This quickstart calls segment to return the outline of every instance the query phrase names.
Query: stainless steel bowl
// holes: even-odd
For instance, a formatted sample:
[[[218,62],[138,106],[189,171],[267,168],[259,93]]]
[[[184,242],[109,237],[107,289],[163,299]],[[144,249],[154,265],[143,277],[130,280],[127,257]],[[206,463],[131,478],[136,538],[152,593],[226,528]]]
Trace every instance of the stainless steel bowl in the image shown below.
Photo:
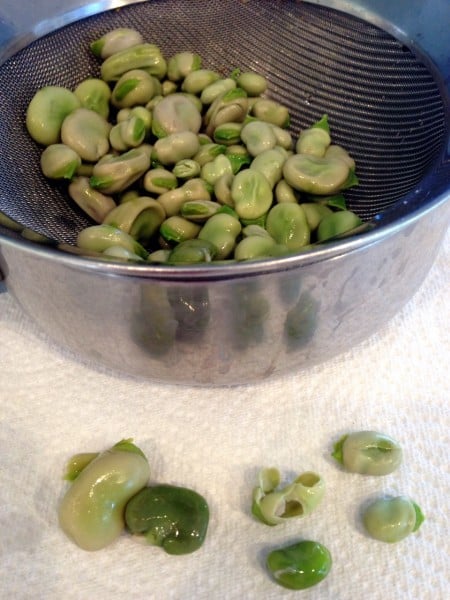
[[[225,385],[251,382],[287,370],[305,369],[353,347],[386,323],[418,289],[430,268],[448,226],[450,210],[450,147],[449,143],[450,39],[444,33],[444,24],[450,22],[450,4],[445,0],[408,3],[407,8],[388,1],[270,2],[266,0],[193,2],[161,1],[92,3],[66,2],[62,13],[56,1],[45,1],[30,23],[23,3],[0,17],[1,52],[0,99],[4,114],[0,132],[1,156],[0,211],[60,243],[69,244],[87,221],[63,195],[39,175],[38,150],[28,138],[23,123],[24,109],[35,90],[48,82],[71,86],[92,68],[92,60],[82,50],[93,36],[121,23],[140,27],[166,50],[196,48],[213,68],[249,67],[267,74],[274,94],[291,108],[294,131],[327,112],[331,117],[337,139],[355,154],[362,186],[350,195],[351,207],[374,226],[371,231],[297,255],[248,263],[183,267],[146,266],[100,261],[31,242],[0,226],[0,269],[7,289],[50,336],[84,360],[157,381],[206,385]],[[421,9],[421,19],[415,19],[415,9]]]

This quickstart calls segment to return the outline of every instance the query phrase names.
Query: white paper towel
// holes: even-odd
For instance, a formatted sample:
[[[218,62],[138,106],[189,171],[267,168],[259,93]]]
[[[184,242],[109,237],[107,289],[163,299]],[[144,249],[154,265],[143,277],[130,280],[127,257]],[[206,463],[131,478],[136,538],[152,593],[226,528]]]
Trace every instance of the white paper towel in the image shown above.
[[[449,235],[425,283],[400,314],[373,337],[346,354],[306,373],[295,373],[249,386],[216,389],[165,386],[108,373],[80,363],[56,347],[32,325],[8,293],[0,294],[0,597],[18,600],[160,599],[239,600],[301,597],[340,600],[428,599],[440,600],[448,597],[450,480],[449,467],[449,294],[448,275],[450,240]],[[107,549],[90,554],[75,547],[57,527],[57,505],[66,486],[61,477],[66,460],[75,452],[104,449],[124,437],[133,437],[149,458],[153,481],[188,486],[203,494],[211,507],[211,521],[204,546],[193,554],[179,557],[169,556],[160,549],[142,546],[125,535]],[[321,473],[328,485],[324,501],[313,515],[272,528],[255,521],[250,514],[251,494],[260,467],[275,465],[287,476],[311,469]],[[344,432],[367,428],[383,431],[398,439],[404,448],[404,462],[397,472],[381,479],[343,473],[330,457],[333,442]],[[299,593],[285,590],[271,581],[263,565],[268,550],[300,539],[313,539],[326,544],[333,556],[332,572],[319,586]],[[360,525],[359,510],[369,499],[384,493],[409,495],[420,504],[427,518],[420,531],[394,546],[368,539]]]

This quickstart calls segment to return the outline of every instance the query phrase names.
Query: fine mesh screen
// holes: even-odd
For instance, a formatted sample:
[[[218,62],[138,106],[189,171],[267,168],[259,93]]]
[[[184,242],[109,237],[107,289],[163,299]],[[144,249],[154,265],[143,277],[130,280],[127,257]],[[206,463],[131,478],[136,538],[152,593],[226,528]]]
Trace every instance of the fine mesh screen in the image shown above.
[[[158,44],[167,57],[180,50],[193,50],[202,56],[204,66],[227,74],[236,67],[258,71],[268,77],[271,95],[287,106],[291,113],[291,129],[294,135],[327,112],[334,141],[348,149],[356,160],[360,185],[347,193],[351,208],[368,220],[401,198],[421,180],[441,150],[445,132],[445,109],[439,88],[428,68],[407,48],[389,34],[370,24],[341,12],[304,2],[264,0],[192,0],[185,2],[170,0],[153,0],[100,14],[72,24],[35,42],[8,60],[0,69],[0,103],[2,114],[0,129],[0,210],[23,224],[60,241],[73,242],[77,231],[90,223],[64,193],[65,187],[49,182],[40,174],[39,159],[41,151],[29,137],[23,124],[27,105],[37,89],[46,85],[60,85],[73,88],[85,77],[99,75],[99,63],[88,50],[89,43],[115,27],[133,27],[141,31],[147,41]]]

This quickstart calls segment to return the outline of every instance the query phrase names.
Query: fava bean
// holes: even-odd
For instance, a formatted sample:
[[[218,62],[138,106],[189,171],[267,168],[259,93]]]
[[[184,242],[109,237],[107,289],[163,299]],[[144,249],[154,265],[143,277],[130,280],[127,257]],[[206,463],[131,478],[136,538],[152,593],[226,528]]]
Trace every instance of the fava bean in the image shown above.
[[[361,225],[362,221],[358,215],[351,211],[345,210],[344,211],[332,212],[331,214],[327,215],[320,221],[317,232],[318,241],[325,241],[353,230]]]
[[[131,440],[122,440],[109,450],[99,455],[86,466],[75,479],[61,501],[58,513],[60,526],[68,537],[83,549],[93,551],[101,549],[113,542],[123,532],[124,522],[123,515],[127,502],[147,484],[150,473],[148,462],[141,450],[133,444]]]
[[[103,252],[109,248],[115,246],[120,246],[142,258],[146,259],[148,255],[148,251],[128,234],[114,226],[104,224],[87,227],[80,231],[77,237],[77,246],[88,251]]]
[[[166,216],[164,209],[158,201],[149,197],[141,196],[123,203],[116,207],[108,213],[103,222],[108,225],[118,228],[128,234],[134,239],[143,244],[148,243],[151,239],[158,231]]]
[[[134,45],[123,50],[117,52],[106,58],[101,65],[101,77],[104,81],[109,82],[117,81],[128,71],[135,69],[144,69],[150,74],[161,80],[165,76],[167,69],[167,64],[158,46],[148,43],[141,43],[143,44]]]
[[[68,115],[81,106],[81,102],[73,92],[65,88],[57,86],[47,86],[38,90],[27,107],[26,116],[26,127],[31,137],[37,142],[45,146],[59,142],[62,123]]]
[[[115,84],[111,96],[111,102],[117,108],[123,108],[137,106],[142,106],[149,102],[156,94],[157,90],[155,80],[147,71],[140,69],[131,69],[123,74]]]
[[[189,51],[184,51],[182,52],[178,52],[169,59],[167,69],[167,76],[170,81],[177,82],[184,79],[192,72],[200,69],[202,61],[199,55]]]
[[[344,435],[335,443],[332,455],[345,469],[351,472],[370,475],[386,475],[392,472],[398,468],[402,461],[402,450],[399,444],[393,439],[385,434],[374,431],[361,431]]]
[[[148,170],[144,177],[143,184],[144,189],[149,192],[158,195],[160,195],[167,191],[175,188],[179,185],[176,176],[171,171],[161,168],[155,168]]]
[[[303,192],[320,195],[328,195],[336,193],[344,188],[350,174],[350,170],[346,162],[340,159],[320,157],[306,154],[294,154],[288,158],[284,164],[283,173],[285,180],[295,189]]]
[[[407,497],[400,496],[398,497],[392,497],[380,498],[371,503],[365,510],[363,516],[363,523],[370,536],[380,541],[388,543],[395,543],[404,539],[409,535],[419,529],[424,520],[423,514],[419,506]]]
[[[196,492],[190,489],[169,485],[158,485],[145,488],[130,500],[126,506],[125,515],[126,524],[131,533],[144,537],[149,544],[162,547],[167,553],[175,555],[187,554],[198,550],[202,545],[206,536],[209,520],[209,509],[206,500]]]
[[[61,139],[64,144],[72,148],[82,159],[89,162],[95,162],[108,153],[110,148],[109,139],[109,134],[111,127],[107,120],[98,113],[92,110],[84,108],[77,108],[68,115],[61,124]]]
[[[230,256],[233,251],[236,244],[236,239],[241,230],[241,225],[238,219],[231,215],[224,213],[216,213],[204,224],[198,235],[198,239],[209,241],[217,248],[216,259],[224,259]]]
[[[78,176],[73,179],[69,185],[68,190],[69,195],[76,204],[97,223],[102,223],[107,216],[116,206],[114,199],[110,196],[104,194],[99,191],[92,188],[89,182],[89,178],[82,176]]]
[[[306,589],[311,587],[321,582],[329,574],[332,564],[332,560],[331,555],[327,548],[320,543],[308,540],[304,540],[280,549],[274,550],[268,554],[266,561],[267,567],[277,583],[286,588],[295,590]]]
[[[246,169],[238,173],[234,178],[231,185],[231,195],[235,209],[240,218],[245,219],[256,219],[267,213],[272,203],[272,191],[270,185],[265,176],[256,170]]]
[[[81,159],[77,152],[64,144],[51,144],[45,148],[41,155],[40,163],[43,174],[47,177],[53,179],[66,179],[71,180],[81,164]]]
[[[97,56],[105,59],[114,54],[132,47],[143,43],[142,35],[137,31],[131,28],[116,28],[91,43],[90,46],[91,51]]]
[[[150,168],[150,157],[145,148],[139,147],[130,150],[117,156],[111,155],[107,155],[100,161],[95,164],[90,182],[92,187],[108,194],[112,194],[123,191],[143,175]]]
[[[310,233],[305,212],[299,204],[287,202],[277,204],[270,209],[267,216],[266,225],[267,230],[272,237],[276,240],[276,242],[285,246],[291,251],[297,251],[310,243]]]
[[[96,78],[88,78],[80,83],[75,89],[74,93],[80,101],[81,107],[89,109],[96,112],[106,119],[108,118],[110,111],[111,90],[107,83],[100,79]]]

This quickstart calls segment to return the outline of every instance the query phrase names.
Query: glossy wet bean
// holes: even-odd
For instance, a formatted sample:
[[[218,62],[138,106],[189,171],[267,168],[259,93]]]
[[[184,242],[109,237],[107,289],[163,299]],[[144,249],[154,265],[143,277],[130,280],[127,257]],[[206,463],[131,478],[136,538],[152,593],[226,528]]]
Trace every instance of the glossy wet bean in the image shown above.
[[[318,584],[327,576],[330,571],[332,564],[332,560],[331,555],[327,548],[318,542],[308,540],[304,540],[294,544],[274,550],[267,555],[266,563],[269,571],[277,583],[286,588],[295,590],[306,589]]]
[[[108,153],[110,148],[109,139],[109,133],[112,127],[107,120],[98,113],[92,110],[84,108],[78,108],[71,112],[64,120],[61,126],[61,139],[63,143],[75,150],[84,161],[91,162],[95,162]]]
[[[209,509],[206,500],[199,494],[191,489],[170,485],[158,485],[145,488],[130,500],[126,506],[125,515],[126,524],[131,533],[144,537],[149,544],[161,547],[169,554],[180,555],[191,553],[199,549],[202,545],[206,536],[209,522]]]
[[[65,534],[83,549],[92,551],[101,549],[113,542],[124,530],[124,512],[127,502],[147,484],[150,473],[148,462],[141,450],[133,444],[131,440],[122,440],[109,450],[99,455],[86,466],[75,479],[61,501],[58,512],[59,522]]]
[[[241,231],[241,225],[238,219],[231,215],[224,213],[219,213],[212,216],[203,226],[197,237],[201,240],[205,240],[213,244],[217,249],[217,253],[215,257],[218,260],[228,258],[232,253],[236,244],[236,239]]]
[[[403,453],[399,443],[389,436],[379,432],[370,430],[349,433],[343,436],[335,443],[332,455],[344,468],[350,472],[371,475],[386,475],[396,470],[401,465]]]
[[[283,202],[275,205],[269,210],[266,222],[266,228],[269,233],[276,241],[276,242],[285,246],[291,251],[296,251],[309,244],[310,240],[310,231],[305,212],[299,204],[288,202]]]
[[[79,83],[74,90],[74,93],[80,101],[82,107],[92,110],[100,114],[103,118],[107,119],[109,117],[111,92],[110,87],[103,80],[96,78],[88,78]]]
[[[152,198],[144,196],[140,196],[119,205],[109,212],[105,218],[104,223],[118,228],[127,233],[143,244],[148,243],[151,239],[158,231],[166,216],[165,212],[161,204],[156,200]]]
[[[250,169],[246,169],[238,173],[234,178],[231,184],[231,195],[235,209],[240,218],[247,220],[252,219],[256,219],[266,214],[272,203],[273,199],[271,186],[265,176],[258,171]]]

